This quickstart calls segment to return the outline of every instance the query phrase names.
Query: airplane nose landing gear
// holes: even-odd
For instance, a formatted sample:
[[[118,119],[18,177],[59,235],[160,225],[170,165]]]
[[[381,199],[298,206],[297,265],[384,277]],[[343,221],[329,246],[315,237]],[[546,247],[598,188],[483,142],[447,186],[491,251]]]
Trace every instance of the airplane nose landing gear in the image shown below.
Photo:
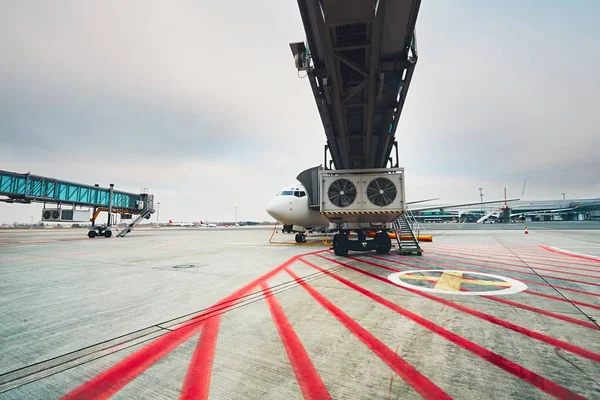
[[[295,235],[295,239],[296,243],[306,243],[307,240],[305,235],[300,233],[298,233]]]

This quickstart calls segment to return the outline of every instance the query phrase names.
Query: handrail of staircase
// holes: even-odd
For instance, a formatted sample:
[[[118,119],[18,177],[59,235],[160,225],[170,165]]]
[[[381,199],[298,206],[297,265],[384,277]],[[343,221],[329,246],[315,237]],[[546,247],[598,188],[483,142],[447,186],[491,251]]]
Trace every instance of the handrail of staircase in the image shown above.
[[[409,210],[406,214],[407,218],[407,221],[410,226],[413,233],[416,231],[415,239],[416,239],[418,243],[418,238],[419,236],[421,231],[424,231],[424,228],[418,221],[415,217],[413,213]]]

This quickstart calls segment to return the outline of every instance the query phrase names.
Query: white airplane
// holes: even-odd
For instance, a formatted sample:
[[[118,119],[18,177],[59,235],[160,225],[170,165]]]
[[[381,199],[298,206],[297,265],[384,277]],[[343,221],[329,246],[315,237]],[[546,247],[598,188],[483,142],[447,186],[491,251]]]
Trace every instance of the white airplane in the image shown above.
[[[199,223],[195,222],[174,222],[171,220],[169,220],[169,226],[186,227],[217,227],[217,225],[213,223],[207,223],[204,221],[200,221]]]
[[[317,210],[312,210],[309,206],[309,201],[305,187],[299,183],[287,187],[277,193],[275,197],[270,200],[266,206],[266,212],[272,217],[283,224],[283,232],[302,232],[328,228],[330,221]],[[443,205],[409,208],[408,211],[416,211],[435,210],[448,208],[463,207],[475,205],[498,203],[506,201],[516,201],[520,199],[503,199],[491,201]],[[435,199],[427,199],[405,203],[408,205],[430,201]]]
[[[191,222],[175,222],[171,220],[170,219],[168,224],[169,226],[184,227],[191,227],[195,226],[195,224]]]

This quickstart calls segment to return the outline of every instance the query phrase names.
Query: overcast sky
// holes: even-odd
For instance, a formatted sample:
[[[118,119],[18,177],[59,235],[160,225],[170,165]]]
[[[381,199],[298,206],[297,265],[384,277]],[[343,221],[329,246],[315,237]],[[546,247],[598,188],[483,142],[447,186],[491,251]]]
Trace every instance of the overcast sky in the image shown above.
[[[120,190],[135,191],[147,186],[160,202],[160,221],[234,220],[234,207],[238,206],[238,220],[267,220],[264,204],[280,189],[293,182],[301,170],[321,163],[325,137],[308,81],[298,77],[288,43],[305,39],[295,0],[251,1],[41,1],[2,1],[0,19],[0,169],[37,174],[90,184],[114,185]],[[421,5],[417,25],[419,59],[396,136],[401,144],[401,163],[406,169],[406,192],[409,200],[440,196],[444,202],[479,201],[478,187],[484,187],[484,199],[501,198],[506,185],[510,196],[520,197],[523,181],[527,177],[527,200],[583,197],[600,197],[600,92],[600,1],[484,1],[426,0]],[[0,204],[0,222],[39,220],[40,206]]]

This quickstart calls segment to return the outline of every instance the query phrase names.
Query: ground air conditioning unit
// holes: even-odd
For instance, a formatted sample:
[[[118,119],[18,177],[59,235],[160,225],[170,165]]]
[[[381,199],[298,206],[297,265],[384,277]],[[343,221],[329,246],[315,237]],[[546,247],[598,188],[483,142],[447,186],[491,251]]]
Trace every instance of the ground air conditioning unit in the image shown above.
[[[354,170],[326,170],[320,171],[321,185],[320,189],[321,205],[320,210],[332,223],[389,223],[396,219],[405,209],[405,197],[403,168],[388,168],[384,169]]]
[[[42,221],[60,221],[61,219],[61,209],[55,208],[52,208],[48,209],[43,209],[42,212]]]
[[[42,209],[42,221],[70,222],[84,222],[90,220],[90,215],[89,211],[81,210],[66,209],[52,208]]]

